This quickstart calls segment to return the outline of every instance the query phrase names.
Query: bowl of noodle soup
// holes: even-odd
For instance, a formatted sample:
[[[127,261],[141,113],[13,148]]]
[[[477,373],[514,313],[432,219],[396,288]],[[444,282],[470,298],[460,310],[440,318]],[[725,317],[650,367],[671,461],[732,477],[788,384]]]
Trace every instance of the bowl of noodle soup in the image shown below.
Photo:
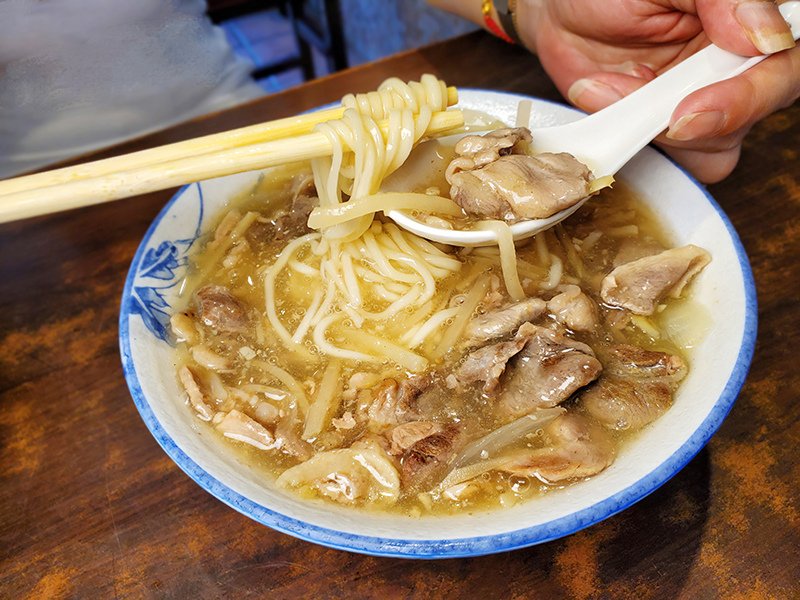
[[[168,321],[180,300],[190,258],[198,243],[215,225],[232,200],[261,184],[266,173],[250,172],[189,185],[181,189],[162,210],[148,230],[132,262],[124,290],[120,318],[120,345],[125,376],[135,403],[147,427],[170,458],[206,491],[250,518],[298,538],[344,550],[384,556],[439,558],[481,555],[524,547],[568,535],[617,513],[652,492],[678,472],[707,442],[730,410],[746,376],[754,346],[756,326],[755,288],[746,254],[727,216],[703,187],[661,153],[647,147],[626,166],[619,178],[635,191],[676,245],[695,244],[707,250],[714,259],[691,287],[691,300],[698,308],[701,333],[691,344],[691,369],[675,395],[672,407],[624,446],[611,466],[589,479],[506,508],[494,509],[489,519],[481,509],[450,514],[415,515],[355,510],[330,503],[310,502],[279,487],[243,455],[232,452],[186,407],[185,394],[175,374],[179,361]],[[502,123],[513,123],[521,96],[481,90],[461,90],[459,107],[490,115]],[[531,127],[560,124],[581,117],[577,110],[532,98]]]

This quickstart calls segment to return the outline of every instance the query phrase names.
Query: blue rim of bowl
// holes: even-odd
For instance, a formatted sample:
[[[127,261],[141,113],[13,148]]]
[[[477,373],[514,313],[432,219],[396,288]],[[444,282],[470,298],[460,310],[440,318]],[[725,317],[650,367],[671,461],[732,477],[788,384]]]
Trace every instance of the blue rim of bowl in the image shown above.
[[[141,418],[164,451],[191,479],[216,498],[245,515],[276,530],[304,540],[337,549],[377,556],[426,559],[452,558],[478,556],[523,548],[564,537],[619,513],[658,489],[681,470],[699,452],[718,429],[731,409],[745,381],[754,351],[757,329],[757,301],[755,285],[749,261],[738,234],[726,214],[709,192],[682,167],[664,155],[678,169],[701,191],[724,223],[734,245],[742,274],[745,294],[745,320],[740,348],[734,368],[720,396],[705,419],[684,444],[649,474],[597,504],[549,522],[509,532],[468,538],[422,540],[414,539],[390,539],[349,533],[310,524],[265,507],[236,492],[212,476],[183,452],[163,428],[153,412],[142,390],[131,355],[129,328],[130,311],[128,302],[139,263],[156,228],[188,186],[183,186],[162,209],[148,229],[132,261],[123,290],[119,324],[121,353],[124,375]],[[460,88],[465,91],[487,92],[519,99],[524,98],[565,106],[561,104],[517,94],[470,88]]]

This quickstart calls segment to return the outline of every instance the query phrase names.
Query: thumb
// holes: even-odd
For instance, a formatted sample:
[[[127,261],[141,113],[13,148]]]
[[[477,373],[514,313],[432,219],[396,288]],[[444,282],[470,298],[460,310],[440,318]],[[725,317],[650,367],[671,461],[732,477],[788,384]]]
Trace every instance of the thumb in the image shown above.
[[[794,40],[790,28],[780,13],[777,5],[772,0],[696,0],[697,13],[705,32],[713,43],[729,51],[746,56],[761,54],[771,54],[794,46]]]

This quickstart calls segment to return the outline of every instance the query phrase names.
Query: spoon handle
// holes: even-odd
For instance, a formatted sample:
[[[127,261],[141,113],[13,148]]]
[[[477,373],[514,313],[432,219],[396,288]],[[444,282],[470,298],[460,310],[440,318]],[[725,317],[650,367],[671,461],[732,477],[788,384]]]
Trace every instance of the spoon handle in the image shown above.
[[[533,148],[536,152],[555,151],[571,153],[590,167],[596,176],[613,175],[641,149],[668,127],[670,117],[681,100],[694,91],[711,84],[736,76],[764,60],[767,56],[744,57],[724,50],[713,44],[688,58],[631,94],[598,112],[566,125],[540,129],[533,132]],[[789,24],[796,41],[800,35],[800,1],[790,1],[779,6],[781,13]]]

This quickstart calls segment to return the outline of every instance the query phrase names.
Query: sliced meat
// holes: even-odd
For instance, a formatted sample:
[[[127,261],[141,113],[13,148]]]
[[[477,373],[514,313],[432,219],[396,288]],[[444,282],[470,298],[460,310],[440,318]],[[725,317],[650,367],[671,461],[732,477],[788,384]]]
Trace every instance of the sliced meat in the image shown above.
[[[573,285],[565,286],[565,290],[547,302],[547,309],[555,318],[559,322],[572,331],[583,332],[593,332],[599,323],[599,313],[598,308],[594,301],[581,291],[580,287]]]
[[[432,384],[429,376],[417,376],[398,381],[394,379],[386,379],[372,389],[373,399],[367,410],[371,429],[378,430],[403,423],[413,419],[417,413],[415,405],[416,399]]]
[[[504,337],[513,334],[523,323],[535,321],[546,309],[546,304],[543,300],[536,298],[529,298],[502,308],[479,315],[472,319],[465,328],[464,337],[466,345],[471,346],[479,345],[488,341]]]
[[[207,285],[195,292],[195,300],[197,307],[197,315],[205,325],[220,332],[233,333],[243,333],[249,330],[251,323],[248,307],[244,302],[232,294],[227,287],[216,285]]]
[[[567,153],[544,153],[535,156],[517,155],[502,156],[495,161],[478,168],[453,172],[448,178],[451,198],[469,214],[481,218],[501,219],[510,223],[523,219],[539,219],[546,218],[573,205],[590,194],[591,173],[585,165]]]
[[[462,385],[481,381],[485,382],[483,388],[484,392],[490,393],[498,386],[500,377],[505,370],[508,360],[519,352],[526,343],[526,339],[516,339],[511,341],[487,345],[470,353],[456,371],[453,378],[447,378],[448,386],[452,389]]]
[[[614,461],[614,445],[608,434],[600,427],[592,423],[584,417],[573,413],[565,413],[544,428],[550,443],[547,447],[538,449],[517,451],[509,454],[507,462],[498,469],[520,476],[535,477],[547,483],[552,483],[591,476],[601,472]]]
[[[525,154],[532,139],[529,128],[504,128],[492,131],[483,135],[469,135],[461,138],[455,147],[456,156],[468,159],[469,163],[463,163],[467,169],[480,167],[495,161],[502,156],[510,154]]]
[[[621,430],[638,430],[656,419],[671,406],[674,391],[687,372],[686,363],[678,356],[628,345],[617,345],[603,352],[604,372],[599,381],[581,394],[580,402],[593,417],[609,428]]]
[[[215,428],[228,438],[245,443],[261,450],[268,450],[276,447],[275,438],[271,432],[262,425],[242,412],[234,409],[226,413],[217,413],[214,417],[213,421]]]
[[[400,477],[404,488],[413,491],[422,491],[430,489],[439,482],[450,469],[453,458],[466,441],[463,429],[459,424],[452,423],[441,425],[441,429],[417,441],[404,452],[401,459]]]
[[[453,389],[462,385],[481,381],[485,382],[483,388],[484,393],[492,393],[499,384],[499,380],[506,368],[507,362],[521,350],[534,333],[533,327],[521,327],[513,340],[488,345],[469,353],[457,370],[446,380],[449,388]]]
[[[275,239],[279,240],[286,239],[292,239],[311,232],[307,225],[309,216],[313,209],[319,205],[319,198],[301,193],[296,196],[293,201],[290,210],[275,219]]]
[[[517,417],[527,414],[536,409],[556,406],[571,396],[575,391],[596,379],[602,370],[602,366],[589,346],[547,329],[529,324],[524,324],[519,331],[527,335],[529,330],[530,339],[520,353],[514,358],[499,396],[499,408],[507,417]]]
[[[601,297],[609,305],[625,308],[636,314],[643,315],[652,315],[658,304],[667,297],[678,298],[689,281],[711,261],[710,255],[703,249],[693,245],[688,245],[683,247],[667,250],[656,255],[645,257],[617,267],[602,280]]]
[[[309,214],[320,204],[314,186],[313,177],[309,176],[298,181],[293,191],[293,199],[290,206],[280,212],[271,220],[263,219],[258,220],[249,227],[245,236],[251,243],[263,243],[275,240],[283,240],[298,237],[311,231],[307,225]]]
[[[687,365],[681,357],[663,352],[644,349],[636,346],[624,344],[618,344],[605,349],[602,357],[607,374],[633,378],[663,378],[677,383],[685,377],[687,370]]]
[[[307,460],[314,455],[314,449],[309,443],[302,439],[298,432],[299,424],[296,414],[292,411],[287,413],[280,421],[275,429],[276,445],[285,453],[301,460]]]
[[[420,440],[439,432],[443,429],[442,425],[429,421],[414,421],[394,427],[388,436],[391,442],[389,453],[398,456],[402,454]]]
[[[593,417],[607,427],[619,430],[638,430],[656,419],[668,409],[672,402],[672,388],[668,383],[660,381],[639,381],[609,376],[602,376],[599,381],[581,394],[580,402]]]

